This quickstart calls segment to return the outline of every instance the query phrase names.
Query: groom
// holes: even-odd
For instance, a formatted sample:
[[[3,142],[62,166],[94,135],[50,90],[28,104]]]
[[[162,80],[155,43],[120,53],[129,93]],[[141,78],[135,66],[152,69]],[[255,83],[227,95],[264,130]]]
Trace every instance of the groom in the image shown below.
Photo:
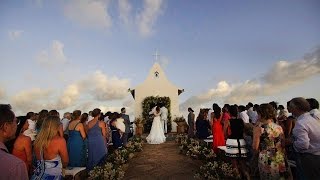
[[[168,110],[164,105],[162,102],[160,105],[161,109],[160,107],[161,115],[160,114],[161,118],[161,121],[162,127],[164,131],[164,133],[167,133],[167,126],[168,114]]]

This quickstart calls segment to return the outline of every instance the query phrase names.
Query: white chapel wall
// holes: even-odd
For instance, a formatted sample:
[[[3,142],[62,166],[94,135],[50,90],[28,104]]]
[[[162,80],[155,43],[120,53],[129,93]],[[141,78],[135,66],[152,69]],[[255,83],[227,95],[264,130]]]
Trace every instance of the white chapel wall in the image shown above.
[[[178,88],[168,81],[165,76],[164,73],[158,64],[155,64],[151,70],[148,77],[147,78],[144,82],[135,88],[135,112],[134,110],[135,117],[142,116],[142,102],[146,97],[151,96],[157,96],[162,97],[166,96],[170,98],[171,102],[171,110],[170,108],[171,113],[172,121],[175,117],[180,116],[179,107]],[[176,125],[173,121],[172,124],[172,131],[176,133]],[[155,71],[159,72],[159,77],[156,77],[154,74]]]

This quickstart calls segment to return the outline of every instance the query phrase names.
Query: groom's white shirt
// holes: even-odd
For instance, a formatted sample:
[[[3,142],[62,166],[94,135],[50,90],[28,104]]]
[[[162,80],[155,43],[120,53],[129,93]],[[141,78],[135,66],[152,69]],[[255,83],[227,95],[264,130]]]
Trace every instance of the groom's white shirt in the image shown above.
[[[162,120],[166,121],[168,117],[168,109],[164,106],[160,109],[161,115],[161,120]]]

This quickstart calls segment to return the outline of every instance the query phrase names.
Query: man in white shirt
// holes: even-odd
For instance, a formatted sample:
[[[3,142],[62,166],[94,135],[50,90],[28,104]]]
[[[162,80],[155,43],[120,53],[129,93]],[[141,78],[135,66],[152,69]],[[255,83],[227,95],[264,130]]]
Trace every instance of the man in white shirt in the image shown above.
[[[247,113],[245,106],[241,105],[238,107],[240,113],[239,116],[239,118],[243,120],[244,123],[250,123],[248,114]]]
[[[251,123],[254,124],[255,124],[258,118],[257,112],[255,110],[254,112],[254,108],[253,105],[250,101],[247,106],[248,108],[247,113],[249,117],[249,122],[251,119]]]
[[[61,122],[63,126],[63,131],[65,135],[67,133],[67,129],[70,121],[71,121],[71,115],[73,115],[69,112],[65,112],[67,113],[64,113],[63,120],[62,118]]]
[[[310,112],[311,116],[318,120],[320,120],[320,114],[319,107],[319,103],[316,99],[312,98],[306,99],[308,102],[310,106],[311,111]]]
[[[314,118],[311,115],[308,111],[310,110],[310,106],[307,100],[303,98],[299,97],[297,98],[293,98],[290,102],[289,106],[292,113],[297,119],[295,126],[292,131],[294,141],[293,142],[293,146],[294,150],[298,153],[297,156],[297,171],[300,175],[300,179],[318,179],[320,176],[320,123]]]
[[[168,109],[162,104],[160,104],[161,108],[160,109],[161,115],[160,115],[162,127],[164,131],[164,133],[167,133],[167,125],[168,113]]]

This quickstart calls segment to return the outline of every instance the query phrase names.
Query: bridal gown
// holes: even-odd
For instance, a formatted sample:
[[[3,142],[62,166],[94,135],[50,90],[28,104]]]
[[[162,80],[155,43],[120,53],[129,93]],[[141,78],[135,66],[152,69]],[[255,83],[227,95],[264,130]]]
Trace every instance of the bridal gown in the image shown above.
[[[154,112],[154,118],[151,129],[150,133],[147,137],[146,139],[149,144],[160,144],[166,141],[166,137],[165,137],[163,129],[161,123],[160,117],[160,113],[158,113]]]

